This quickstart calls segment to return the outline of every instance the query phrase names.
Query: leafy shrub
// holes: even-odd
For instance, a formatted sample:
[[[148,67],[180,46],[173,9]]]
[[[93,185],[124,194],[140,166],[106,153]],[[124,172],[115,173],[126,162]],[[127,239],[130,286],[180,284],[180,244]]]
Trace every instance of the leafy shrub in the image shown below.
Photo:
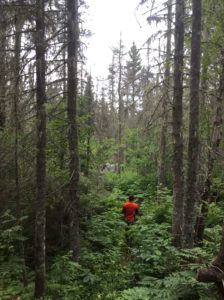
[[[114,172],[108,171],[104,173],[103,181],[104,187],[106,190],[112,192],[113,190],[117,185],[119,179],[119,175],[116,173]]]
[[[153,220],[156,221],[154,222],[159,224],[166,223],[171,224],[172,218],[172,200],[171,196],[166,193],[165,192],[162,196],[162,198],[160,198],[160,202],[158,202],[154,203],[153,214]],[[161,197],[161,195],[159,196]]]
[[[124,192],[124,193],[129,194],[135,194],[141,192],[141,189],[139,192],[139,183],[140,177],[136,172],[132,171],[124,171],[120,176],[118,184],[118,188]]]
[[[81,299],[81,295],[83,286],[78,280],[83,267],[77,263],[72,261],[70,253],[63,256],[57,256],[54,260],[49,273],[49,278],[47,286],[47,295],[53,299],[75,299]]]
[[[221,208],[220,206],[215,203],[212,203],[208,205],[208,213],[206,219],[206,227],[212,227],[216,225],[221,225],[224,217],[224,212]]]
[[[158,279],[150,277],[143,278],[142,282],[140,284],[147,286],[149,291],[149,299],[158,300],[162,299],[173,300],[186,300],[205,299],[204,296],[213,295],[209,293],[208,286],[204,286],[204,285],[197,282],[195,278],[195,272],[189,271],[182,271],[174,272],[168,276],[162,279]],[[216,299],[211,297],[206,299]]]
[[[144,287],[136,287],[134,288],[125,290],[120,293],[120,296],[118,296],[117,300],[146,300],[150,299],[149,296],[150,296],[149,289]]]
[[[162,279],[157,278],[149,276],[144,277],[139,283],[140,287],[136,287],[124,290],[118,293],[117,298],[113,299],[126,300],[133,300],[137,299],[142,300],[192,300],[200,299],[203,300],[213,300],[217,299],[214,293],[211,289],[211,285],[207,285],[203,284],[197,282],[195,278],[195,273],[191,271],[178,271],[180,272],[175,272],[168,276]]]
[[[0,291],[0,299],[5,299],[22,293],[23,289],[23,260],[19,256],[19,242],[25,238],[22,235],[21,229],[21,225],[18,224],[18,220],[12,215],[10,211],[6,211],[1,217],[0,238]],[[21,218],[20,223],[23,219],[25,218]]]
[[[169,273],[170,272],[175,269],[178,265],[179,258],[177,249],[172,246],[168,227],[170,226],[166,224],[155,225],[153,224],[141,224],[135,227],[132,233],[135,245],[134,252],[136,256],[138,266],[136,269],[136,273],[139,279],[147,275],[159,277]]]

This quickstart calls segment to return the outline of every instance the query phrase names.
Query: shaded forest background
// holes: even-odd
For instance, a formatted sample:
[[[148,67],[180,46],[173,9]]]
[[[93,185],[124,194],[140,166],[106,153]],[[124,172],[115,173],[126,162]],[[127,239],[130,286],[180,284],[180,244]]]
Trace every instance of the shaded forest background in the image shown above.
[[[124,47],[121,37],[111,54],[111,63],[108,67],[108,76],[99,82],[86,71],[85,59],[86,40],[91,34],[91,28],[85,28],[83,16],[88,8],[88,2],[73,0],[1,1],[0,3],[0,219],[0,299],[78,299],[142,300],[147,299],[224,299],[223,277],[224,271],[224,231],[222,227],[224,213],[223,130],[224,70],[224,3],[220,0],[169,0],[159,4],[155,1],[142,0],[139,4],[144,8],[149,26],[156,23],[159,31],[149,37],[140,50],[134,42],[129,50]],[[122,218],[121,208],[128,195],[134,195],[141,208],[142,216],[138,218],[136,224],[128,229]]]

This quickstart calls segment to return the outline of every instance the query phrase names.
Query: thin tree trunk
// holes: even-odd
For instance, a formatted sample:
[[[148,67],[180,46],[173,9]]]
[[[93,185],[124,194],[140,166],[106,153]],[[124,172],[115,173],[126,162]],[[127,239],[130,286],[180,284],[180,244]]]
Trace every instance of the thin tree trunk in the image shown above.
[[[59,206],[60,212],[59,216],[60,228],[59,237],[61,249],[62,247],[63,249],[65,236],[64,227],[64,216],[65,208],[64,201],[61,201]],[[67,92],[66,67],[67,69],[66,60],[66,54],[67,50],[65,46],[63,49],[62,56],[63,54],[63,63],[64,61],[63,68],[63,73],[62,71],[63,77],[63,103],[66,104],[67,102]],[[60,170],[63,171],[65,167],[65,161],[66,149],[65,145],[60,145],[59,160],[60,163],[59,164]],[[66,34],[64,29],[63,34],[64,46],[66,43]],[[62,195],[64,193],[63,189],[62,191]],[[63,197],[60,198],[63,199]]]
[[[44,297],[45,291],[45,222],[46,224],[45,215],[45,191],[46,169],[45,155],[46,139],[46,116],[45,105],[46,101],[45,86],[45,43],[44,36],[45,32],[44,13],[44,0],[36,0],[36,13],[37,11],[36,20],[36,95],[37,117],[37,153],[36,176],[37,193],[36,198],[36,211],[35,234],[35,298],[40,298]]]
[[[4,8],[3,1],[0,1],[0,131],[3,131],[5,127],[6,119],[6,111],[5,107],[6,99],[6,61],[5,57],[6,39],[6,26],[5,13]],[[5,172],[1,166],[0,173],[0,188],[1,198],[0,213],[1,215],[4,211],[6,206],[6,199],[5,195],[6,189],[4,178],[5,176]]]
[[[203,107],[205,105],[206,101],[206,94],[208,87],[208,72],[207,57],[209,49],[205,49],[203,54],[202,57],[202,63],[201,82],[201,99],[200,103]],[[202,34],[201,40],[202,38],[202,43],[207,44],[208,44],[209,37],[210,33],[208,27],[208,23],[207,25],[208,19],[206,15],[204,18],[203,27]]]
[[[184,194],[184,187],[183,164],[183,138],[182,134],[183,118],[183,103],[183,61],[184,39],[184,0],[176,0],[176,11],[175,34],[175,46],[174,69],[174,85],[173,108],[173,171],[174,175],[173,184],[173,211],[172,234],[172,239],[173,245],[177,247],[181,247],[182,239],[183,212]]]
[[[116,72],[115,67],[116,69],[115,62],[115,55],[113,51],[112,63],[109,69],[109,87],[110,93],[109,98],[110,104],[111,127],[111,136],[114,140],[115,145],[116,143],[116,123],[117,117],[116,118],[115,100],[116,100],[115,93],[115,76]],[[116,161],[116,158],[115,159]]]
[[[112,115],[114,118],[115,110],[115,58],[113,53],[112,61],[111,70],[110,81],[111,87],[110,104],[110,109],[113,115]]]
[[[85,96],[87,97],[87,112],[88,116],[87,123],[87,137],[86,156],[86,161],[85,176],[89,176],[90,159],[91,151],[91,143],[90,143],[93,130],[92,127],[93,127],[92,110],[92,103],[93,99],[92,88],[92,79],[90,75],[88,78],[88,79]]]
[[[205,193],[205,182],[204,185],[204,191],[201,197],[198,198],[198,204],[197,202],[198,210],[198,214],[196,218],[195,227],[195,235],[194,239],[196,243],[200,243],[203,239],[204,223],[204,216],[207,215],[207,196]],[[205,51],[202,56],[202,61],[201,82],[201,86],[200,91],[201,89],[200,106],[202,111],[205,109],[206,105],[206,101],[208,86],[208,75],[207,54],[207,49],[205,49]],[[204,28],[202,32],[202,43],[208,43],[209,35],[209,30],[207,24],[207,16],[205,16],[204,19]],[[199,151],[199,161],[200,163],[200,152],[202,151]],[[204,118],[204,114],[203,116],[200,118]],[[202,171],[203,170],[199,170],[199,172]],[[199,163],[199,168],[200,168],[200,164]],[[209,151],[210,153],[210,148]],[[209,152],[208,155],[209,157]]]
[[[14,97],[14,119],[15,141],[14,153],[15,167],[15,177],[16,199],[16,213],[18,221],[22,229],[22,225],[20,220],[21,216],[21,206],[20,185],[19,162],[19,157],[18,153],[19,147],[19,132],[21,128],[19,120],[19,98],[20,90],[19,86],[20,80],[20,67],[21,45],[21,31],[23,23],[19,18],[19,14],[16,14],[15,19],[15,30],[16,28],[15,37],[15,47],[14,70],[14,91],[13,89]],[[26,273],[25,256],[24,243],[21,239],[20,244],[20,255],[22,259],[23,263],[23,282],[25,286],[27,282]]]
[[[208,150],[208,158],[207,171],[205,180],[204,185],[204,189],[201,201],[201,210],[200,215],[197,219],[196,228],[196,241],[201,242],[203,239],[205,224],[205,219],[207,215],[208,209],[207,211],[207,206],[211,199],[212,198],[211,193],[212,180],[214,164],[216,159],[217,154],[219,150],[221,140],[223,131],[223,119],[222,115],[223,113],[224,91],[224,48],[221,53],[221,73],[219,90],[219,94],[216,100],[216,105],[215,114],[213,122],[213,129],[211,139],[211,144]]]
[[[201,0],[193,0],[193,5],[192,12],[193,10],[192,21],[192,30],[191,53],[191,71],[190,94],[190,100],[189,131],[188,154],[188,167],[187,171],[186,192],[186,201],[184,209],[184,228],[183,226],[184,243],[186,247],[193,247],[194,241],[194,233],[195,215],[194,211],[196,202],[198,197],[197,183],[198,159],[199,139],[198,135],[199,129],[199,100],[200,68],[201,54],[200,50],[201,46]]]
[[[79,200],[78,195],[79,173],[79,165],[78,142],[77,117],[77,89],[78,85],[77,78],[77,61],[79,42],[78,12],[78,0],[67,0],[68,22],[68,87],[67,85],[68,91],[67,99],[68,103],[67,105],[68,123],[68,138],[70,158],[69,166],[70,172],[69,190],[70,212],[69,224],[70,232],[70,245],[72,252],[72,260],[78,261],[80,254],[80,247],[79,224]]]
[[[124,111],[122,95],[121,87],[122,83],[122,41],[120,37],[119,51],[118,56],[118,73],[119,71],[118,78],[118,174],[120,174],[121,170],[121,166],[123,159],[122,139],[123,131],[123,120],[124,116],[123,111]]]
[[[164,92],[162,102],[162,125],[160,137],[160,154],[159,159],[158,180],[158,188],[164,187],[166,184],[166,150],[167,128],[167,103],[169,102],[170,94],[169,96],[170,84],[170,76],[171,54],[171,39],[172,33],[171,29],[172,21],[172,0],[169,0],[167,6],[168,6],[167,19],[167,37],[166,54],[165,71],[164,88]]]
[[[66,61],[66,47],[64,47],[62,52],[63,58],[63,63],[64,61],[63,68],[63,102],[66,106],[67,100],[67,82],[66,78],[67,74],[67,71],[66,66],[67,68]],[[63,146],[65,145],[61,145],[60,148],[60,159],[59,157],[60,163],[60,169],[63,170],[65,160],[64,162],[64,160],[66,152],[66,147]],[[63,39],[65,45],[66,43],[66,33],[64,29],[63,34]]]
[[[133,79],[130,85],[131,87],[131,119],[133,119],[134,121],[136,110],[136,99],[135,101],[136,96],[135,85],[134,79]],[[127,92],[127,97],[129,93],[130,92]]]
[[[0,130],[1,130],[5,127],[6,115],[5,106],[6,86],[6,77],[5,58],[6,36],[6,24],[4,8],[3,1],[1,1],[0,4],[0,69],[1,67],[0,76]]]

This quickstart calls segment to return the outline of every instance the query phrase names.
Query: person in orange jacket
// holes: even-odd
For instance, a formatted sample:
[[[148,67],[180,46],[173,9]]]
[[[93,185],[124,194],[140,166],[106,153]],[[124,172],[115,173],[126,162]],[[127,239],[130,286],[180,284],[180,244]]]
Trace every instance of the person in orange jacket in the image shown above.
[[[124,219],[127,224],[130,225],[134,224],[135,222],[136,215],[140,214],[139,204],[138,206],[138,204],[134,202],[134,196],[129,196],[129,200],[128,201],[123,203],[122,214],[123,212]]]

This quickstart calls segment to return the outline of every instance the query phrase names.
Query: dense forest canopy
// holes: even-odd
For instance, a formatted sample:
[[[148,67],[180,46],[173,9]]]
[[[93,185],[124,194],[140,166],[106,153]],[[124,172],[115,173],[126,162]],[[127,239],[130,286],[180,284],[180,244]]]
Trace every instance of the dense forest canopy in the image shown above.
[[[88,0],[0,0],[0,238],[0,300],[58,299],[69,300],[89,299],[130,300],[155,300],[224,299],[224,230],[222,226],[224,214],[223,129],[224,71],[224,0],[140,0],[136,9],[141,9],[146,20],[149,34],[144,44],[139,48],[134,40],[129,49],[125,46],[121,35],[111,51],[111,62],[108,66],[108,74],[99,80],[88,72],[86,53],[86,39],[91,37],[91,28],[86,27],[84,15],[88,8]],[[130,221],[126,217],[126,206],[129,201],[134,209]],[[151,35],[149,28],[155,25],[158,30]]]

